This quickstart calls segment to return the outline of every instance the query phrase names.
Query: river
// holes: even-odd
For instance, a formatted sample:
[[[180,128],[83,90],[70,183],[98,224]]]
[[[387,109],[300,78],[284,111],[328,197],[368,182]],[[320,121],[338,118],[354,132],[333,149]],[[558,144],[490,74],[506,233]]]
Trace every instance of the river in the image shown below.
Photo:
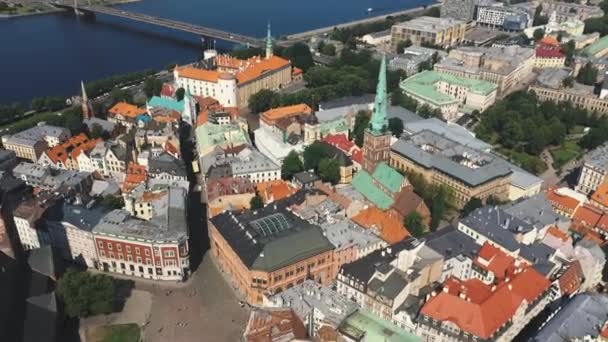
[[[193,35],[99,14],[95,19],[82,19],[66,13],[55,14],[0,20],[0,36],[3,42],[0,46],[1,75],[0,82],[0,103],[22,102],[27,103],[34,97],[52,95],[67,96],[78,92],[80,79],[89,81],[117,74],[153,68],[160,69],[171,63],[185,63],[193,60],[202,53],[200,38]],[[429,4],[431,0],[314,0],[300,1],[274,0],[243,0],[221,1],[197,0],[144,0],[140,2],[119,5],[123,8],[155,16],[164,17],[260,37],[265,36],[266,22],[271,20],[274,37],[367,17],[366,8],[374,8],[376,15]],[[219,41],[218,49],[230,49],[231,45]]]

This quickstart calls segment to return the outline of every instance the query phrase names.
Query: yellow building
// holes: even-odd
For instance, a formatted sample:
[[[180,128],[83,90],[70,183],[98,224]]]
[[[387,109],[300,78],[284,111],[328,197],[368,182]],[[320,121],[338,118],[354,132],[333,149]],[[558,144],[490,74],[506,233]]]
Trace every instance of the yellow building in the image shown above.
[[[412,20],[396,24],[391,29],[391,46],[394,52],[401,41],[409,40],[415,45],[430,44],[445,47],[454,46],[464,40],[467,26],[465,22],[449,18],[440,18],[423,16]]]

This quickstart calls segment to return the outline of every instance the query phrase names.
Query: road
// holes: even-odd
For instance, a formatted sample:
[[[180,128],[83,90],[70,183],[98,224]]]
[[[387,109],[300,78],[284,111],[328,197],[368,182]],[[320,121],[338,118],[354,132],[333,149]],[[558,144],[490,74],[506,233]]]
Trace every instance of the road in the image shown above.
[[[548,169],[539,176],[543,181],[543,189],[556,186],[560,187],[564,186],[568,186],[576,177],[576,171],[581,165],[581,160],[572,160],[562,167],[561,172],[558,173],[558,171],[554,169],[553,164],[554,161],[549,148],[547,148],[542,151],[540,156],[543,161],[547,164]]]
[[[332,31],[337,28],[345,28],[357,25],[375,22],[384,20],[390,16],[397,16],[409,14],[414,14],[429,9],[429,8],[441,6],[441,3],[426,6],[422,6],[405,10],[399,11],[362,19],[340,24],[325,27],[289,35],[285,37],[285,40],[278,41],[279,44],[286,43],[293,43],[307,40],[314,36],[324,34]]]

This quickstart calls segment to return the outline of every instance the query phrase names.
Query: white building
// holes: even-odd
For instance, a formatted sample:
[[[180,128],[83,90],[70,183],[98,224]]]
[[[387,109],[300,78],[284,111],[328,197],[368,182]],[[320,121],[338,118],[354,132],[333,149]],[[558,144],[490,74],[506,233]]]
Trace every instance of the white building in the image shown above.
[[[584,156],[584,163],[581,170],[575,190],[585,194],[589,194],[595,191],[599,185],[604,182],[608,171],[608,144],[604,144],[591,151]]]

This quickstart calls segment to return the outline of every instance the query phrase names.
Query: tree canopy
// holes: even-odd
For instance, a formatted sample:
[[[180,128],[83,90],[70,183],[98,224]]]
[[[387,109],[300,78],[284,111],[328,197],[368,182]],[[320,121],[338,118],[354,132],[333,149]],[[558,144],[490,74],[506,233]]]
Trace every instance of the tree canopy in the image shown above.
[[[146,95],[148,99],[154,96],[160,96],[163,84],[162,81],[157,78],[153,76],[149,76],[151,77],[147,77],[145,81],[144,80],[143,90]]]
[[[260,209],[264,207],[264,204],[262,199],[257,192],[255,196],[251,198],[250,203],[250,208],[251,210],[255,210]]]
[[[482,207],[483,205],[482,201],[478,198],[476,197],[472,197],[465,205],[461,211],[461,217],[465,217],[467,216],[476,209]]]
[[[112,312],[115,295],[115,288],[113,279],[106,275],[98,274],[94,275],[84,271],[78,271],[74,269],[68,269],[66,273],[58,280],[57,287],[57,293],[59,297],[65,305],[65,311],[68,316],[75,317],[86,317],[90,315],[105,314]]]
[[[392,135],[396,137],[400,137],[403,132],[404,127],[403,122],[400,118],[395,117],[388,120],[388,127],[392,134]]]
[[[419,238],[423,236],[426,230],[422,217],[417,211],[412,211],[405,217],[404,221],[404,225],[411,235],[417,238]]]
[[[327,146],[323,144],[323,143],[319,141],[315,141],[304,149],[303,155],[304,163],[304,170],[318,170],[321,160],[328,157],[328,153]]]
[[[288,154],[284,159],[282,165],[281,171],[282,179],[291,180],[295,174],[304,170],[303,164],[298,154],[295,150],[291,150]]]
[[[577,81],[580,83],[587,85],[594,85],[597,81],[598,70],[594,66],[591,62],[587,62],[580,70],[577,76]]]
[[[339,165],[337,160],[329,158],[324,158],[320,160],[318,168],[319,172],[319,175],[324,182],[330,182],[333,184],[337,184],[340,179],[340,174]]]
[[[278,94],[271,90],[263,89],[258,92],[254,94],[250,97],[248,102],[248,106],[251,112],[256,114],[264,112],[276,106],[277,98]]]
[[[353,131],[354,140],[357,146],[361,147],[363,146],[365,129],[368,127],[370,120],[370,114],[366,111],[361,110],[356,115]]]
[[[185,93],[185,89],[181,87],[177,89],[175,93],[176,99],[178,101],[182,101],[184,99]]]

